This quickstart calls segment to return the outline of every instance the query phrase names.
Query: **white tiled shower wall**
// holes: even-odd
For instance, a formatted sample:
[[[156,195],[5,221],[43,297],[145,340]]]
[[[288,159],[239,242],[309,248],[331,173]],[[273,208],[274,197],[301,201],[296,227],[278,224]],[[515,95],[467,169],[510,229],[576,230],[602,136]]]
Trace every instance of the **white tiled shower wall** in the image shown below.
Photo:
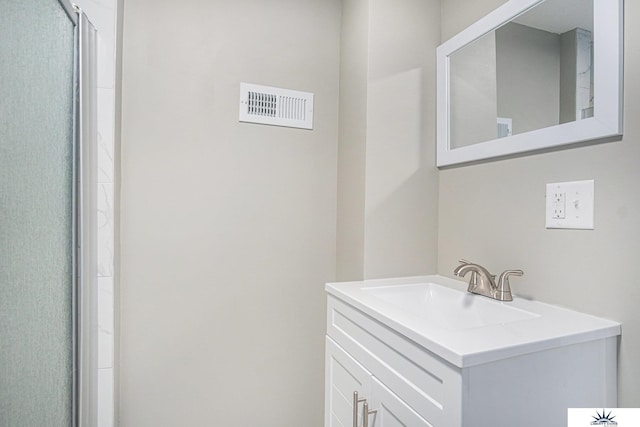
[[[98,160],[98,186],[97,190],[98,208],[97,214],[98,234],[98,334],[98,427],[113,427],[114,423],[114,242],[114,130],[115,92],[116,0],[79,0],[75,2],[84,12],[97,30],[97,61],[98,65],[97,76],[98,85],[97,96]]]

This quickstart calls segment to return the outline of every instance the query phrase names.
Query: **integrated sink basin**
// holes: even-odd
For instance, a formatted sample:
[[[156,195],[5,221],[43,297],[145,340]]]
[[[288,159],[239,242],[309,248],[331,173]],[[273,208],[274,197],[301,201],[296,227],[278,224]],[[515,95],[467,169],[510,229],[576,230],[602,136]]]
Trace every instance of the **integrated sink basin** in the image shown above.
[[[452,329],[469,329],[478,328],[490,325],[502,324],[540,317],[537,314],[509,306],[508,303],[503,303],[485,298],[479,298],[473,294],[431,283],[413,284],[362,288],[364,291],[385,302],[393,305],[414,315],[443,328]]]
[[[358,310],[367,316],[408,338],[456,366],[461,368],[569,345],[621,335],[620,323],[537,301],[519,298],[516,294],[512,302],[502,302],[466,292],[467,283],[436,275],[427,276],[335,283],[326,284],[330,307],[346,304]],[[334,308],[333,313],[339,313],[340,309]]]

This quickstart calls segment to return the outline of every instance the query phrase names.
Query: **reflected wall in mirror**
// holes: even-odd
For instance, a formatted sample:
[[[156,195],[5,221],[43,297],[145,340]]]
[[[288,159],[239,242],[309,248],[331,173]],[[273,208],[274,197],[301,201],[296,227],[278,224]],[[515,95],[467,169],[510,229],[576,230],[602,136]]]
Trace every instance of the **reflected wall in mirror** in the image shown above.
[[[622,66],[622,0],[511,0],[438,48],[438,166],[460,163],[529,151],[621,134]]]
[[[547,0],[519,17],[477,39],[450,55],[450,107],[451,127],[450,144],[455,148],[539,129],[593,116],[593,73],[592,60],[593,4],[591,0]]]

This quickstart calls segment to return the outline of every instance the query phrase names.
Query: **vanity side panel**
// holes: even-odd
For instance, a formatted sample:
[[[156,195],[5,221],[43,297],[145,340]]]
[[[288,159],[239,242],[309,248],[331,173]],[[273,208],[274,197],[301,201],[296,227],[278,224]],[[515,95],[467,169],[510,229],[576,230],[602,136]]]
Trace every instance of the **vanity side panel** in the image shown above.
[[[463,369],[462,426],[473,427],[490,420],[493,427],[511,427],[516,424],[520,427],[538,427],[543,423],[548,426],[567,427],[567,408],[590,407],[617,407],[616,381],[616,336],[610,338],[562,347],[471,367]]]

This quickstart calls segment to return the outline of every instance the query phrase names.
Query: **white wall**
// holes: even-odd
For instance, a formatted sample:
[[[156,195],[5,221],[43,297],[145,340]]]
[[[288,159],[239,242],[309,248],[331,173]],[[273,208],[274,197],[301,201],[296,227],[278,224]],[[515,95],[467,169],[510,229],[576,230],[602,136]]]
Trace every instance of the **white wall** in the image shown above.
[[[342,34],[341,82],[338,230],[338,280],[423,274],[435,270],[437,261],[436,247],[437,237],[437,174],[433,149],[435,137],[435,49],[439,41],[439,4],[437,0],[345,0]]]
[[[365,211],[365,278],[386,277],[420,274],[432,271],[437,263],[437,206],[435,202],[437,191],[437,172],[432,142],[435,138],[435,48],[438,43],[438,19],[439,5],[437,0],[371,0],[369,14],[369,66],[368,73]]]
[[[640,126],[634,118],[640,114],[640,83],[629,77],[640,74],[640,52],[635,48],[640,42],[640,30],[631,24],[640,19],[640,3],[627,1],[625,5],[625,126],[622,141],[444,170],[440,172],[439,209],[439,274],[451,276],[457,260],[462,257],[482,263],[496,273],[509,268],[522,268],[526,275],[511,282],[514,293],[619,321],[623,324],[619,361],[619,407],[638,407],[640,400],[640,312],[638,306],[640,291],[633,269],[640,258],[640,171],[637,164],[640,157]],[[564,230],[545,230],[545,183],[595,178],[595,231]],[[460,0],[442,0],[442,36],[445,40],[497,6],[501,2],[494,0],[466,2]]]
[[[324,283],[335,279],[339,45],[341,4],[340,0],[208,1],[127,0],[125,4],[123,53],[120,258],[120,366],[119,413],[121,426],[269,426],[322,425],[323,411],[325,302]],[[306,130],[238,123],[239,81],[315,92],[314,130]]]
[[[337,216],[337,279],[342,281],[351,280],[361,280],[364,274],[365,182],[367,123],[368,60],[369,30],[369,0],[343,0],[341,29],[339,129]]]

